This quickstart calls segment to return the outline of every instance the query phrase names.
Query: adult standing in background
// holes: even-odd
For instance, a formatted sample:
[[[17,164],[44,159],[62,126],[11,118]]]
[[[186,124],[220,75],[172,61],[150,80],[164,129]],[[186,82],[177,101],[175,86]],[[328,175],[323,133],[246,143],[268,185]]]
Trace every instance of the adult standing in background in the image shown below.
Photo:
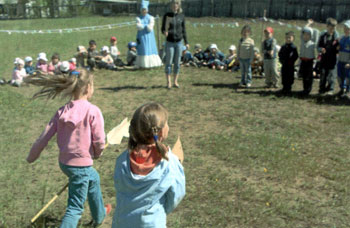
[[[141,3],[141,15],[136,18],[137,22],[137,30],[138,28],[137,37],[137,51],[136,66],[143,68],[147,68],[158,67],[162,65],[162,62],[158,54],[157,46],[153,29],[155,21],[154,17],[148,14],[149,1],[143,1]]]
[[[166,62],[165,71],[167,82],[167,86],[169,90],[172,86],[171,79],[171,73],[175,74],[174,75],[174,87],[179,88],[178,80],[179,76],[180,66],[180,62],[183,45],[182,41],[183,39],[188,50],[189,46],[187,39],[185,25],[185,18],[182,12],[181,4],[181,0],[173,0],[171,3],[171,12],[166,13],[163,17],[162,26],[162,32],[166,37]],[[172,64],[174,64],[174,69],[172,69]]]

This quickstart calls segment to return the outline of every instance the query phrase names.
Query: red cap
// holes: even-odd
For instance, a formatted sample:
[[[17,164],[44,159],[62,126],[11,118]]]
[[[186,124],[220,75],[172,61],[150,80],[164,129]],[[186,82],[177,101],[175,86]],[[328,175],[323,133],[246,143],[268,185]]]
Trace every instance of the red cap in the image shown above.
[[[117,41],[117,38],[113,36],[113,37],[110,38],[110,41]]]
[[[266,31],[273,34],[274,32],[274,31],[272,27],[268,27],[263,31]]]

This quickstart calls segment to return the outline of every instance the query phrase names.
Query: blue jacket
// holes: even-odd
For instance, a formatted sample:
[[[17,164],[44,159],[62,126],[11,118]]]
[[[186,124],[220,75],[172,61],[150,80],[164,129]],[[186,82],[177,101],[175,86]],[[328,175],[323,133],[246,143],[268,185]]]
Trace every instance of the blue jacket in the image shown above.
[[[166,215],[173,211],[181,201],[185,195],[185,177],[183,167],[176,156],[169,149],[169,161],[162,159],[160,163],[146,176],[135,175],[131,172],[130,163],[129,151],[127,150],[117,158],[114,176],[114,181],[117,194],[116,193],[117,204],[113,219],[112,228],[166,228]]]
[[[25,69],[27,74],[32,75],[34,72],[34,67],[30,66],[26,66],[28,65],[24,66],[24,70]]]

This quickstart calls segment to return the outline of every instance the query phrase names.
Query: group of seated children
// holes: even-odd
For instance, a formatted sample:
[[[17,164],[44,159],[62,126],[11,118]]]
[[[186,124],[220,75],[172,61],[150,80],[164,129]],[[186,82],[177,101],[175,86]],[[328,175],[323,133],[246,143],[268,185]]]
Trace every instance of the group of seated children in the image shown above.
[[[137,55],[136,49],[137,45],[136,42],[129,42],[127,46],[128,47],[127,58],[126,57],[127,63],[124,63],[120,58],[120,53],[117,47],[117,37],[111,37],[110,42],[110,47],[104,45],[101,49],[101,52],[97,51],[97,46],[96,41],[92,40],[89,41],[89,48],[86,50],[84,46],[79,46],[78,48],[76,56],[78,63],[81,63],[81,67],[85,67],[85,60],[86,58],[87,68],[93,71],[96,67],[102,69],[117,70],[121,69],[120,67],[130,66],[134,68],[135,64]]]
[[[33,63],[33,59],[29,56],[23,60],[20,58],[16,58],[14,62],[15,67],[12,74],[12,79],[8,83],[17,87],[21,86],[24,76],[33,75],[35,71],[39,71],[43,74],[48,74],[52,75],[72,72],[78,67],[88,68],[93,71],[96,67],[101,69],[118,70],[118,67],[131,66],[131,67],[135,66],[137,54],[136,49],[137,45],[136,42],[128,42],[127,63],[125,64],[119,57],[120,53],[117,47],[117,41],[116,37],[111,37],[110,42],[111,43],[110,47],[106,46],[101,47],[101,52],[97,51],[97,46],[94,40],[89,40],[89,48],[87,49],[83,46],[77,46],[77,52],[74,57],[67,61],[60,61],[60,56],[57,52],[53,54],[49,63],[46,53],[43,52],[38,54],[37,62],[34,68]],[[0,84],[6,84],[6,79],[0,79]]]
[[[203,66],[213,69],[223,70],[230,71],[237,71],[239,68],[239,62],[237,58],[236,49],[236,45],[231,45],[228,50],[228,54],[225,56],[218,48],[216,44],[211,44],[203,51],[201,44],[195,44],[195,50],[193,54],[188,50],[186,46],[183,47],[183,49],[181,61],[183,65],[188,66],[202,67]]]

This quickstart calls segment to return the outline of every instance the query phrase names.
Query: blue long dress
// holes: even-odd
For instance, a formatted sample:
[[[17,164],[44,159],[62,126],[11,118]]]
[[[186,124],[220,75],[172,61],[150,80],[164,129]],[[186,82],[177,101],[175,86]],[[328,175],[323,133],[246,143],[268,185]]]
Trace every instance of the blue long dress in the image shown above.
[[[142,15],[137,17],[137,30],[138,28],[137,37],[137,54],[136,65],[142,68],[147,68],[158,67],[162,65],[162,62],[158,54],[157,46],[153,29],[154,25],[154,17],[148,14],[144,15],[146,16],[142,16]]]

